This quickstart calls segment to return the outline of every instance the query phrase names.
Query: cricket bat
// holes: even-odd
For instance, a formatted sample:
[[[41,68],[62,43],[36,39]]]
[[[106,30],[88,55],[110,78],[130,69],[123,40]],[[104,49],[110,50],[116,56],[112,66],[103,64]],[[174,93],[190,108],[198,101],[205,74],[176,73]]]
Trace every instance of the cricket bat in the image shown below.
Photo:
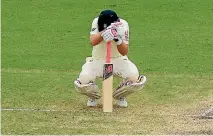
[[[112,112],[113,108],[113,100],[112,96],[113,90],[113,64],[112,64],[110,59],[111,55],[111,42],[109,42],[108,41],[106,49],[107,47],[106,59],[103,69],[103,74],[102,91],[103,107],[103,112]]]

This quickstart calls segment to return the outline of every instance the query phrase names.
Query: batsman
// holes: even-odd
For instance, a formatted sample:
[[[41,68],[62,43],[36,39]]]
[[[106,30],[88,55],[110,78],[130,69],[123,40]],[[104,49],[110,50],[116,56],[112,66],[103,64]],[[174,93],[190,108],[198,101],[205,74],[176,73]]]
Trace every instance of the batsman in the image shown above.
[[[106,55],[106,46],[107,42],[111,41],[111,62],[113,65],[113,75],[122,78],[121,82],[113,92],[113,97],[116,101],[116,104],[120,107],[127,107],[128,105],[126,97],[132,93],[140,91],[146,83],[146,78],[144,75],[140,75],[138,69],[134,63],[130,60],[129,60],[127,56],[129,48],[129,27],[128,22],[118,16],[116,12],[112,10],[103,10],[92,22],[90,34],[90,42],[93,47],[92,53],[92,57],[87,57],[86,62],[82,67],[82,69],[77,79],[74,81],[75,87],[81,94],[88,96],[87,106],[93,107],[97,105],[97,101],[101,98],[101,93],[98,86],[95,84],[96,79],[101,78],[103,74],[103,66],[105,61]]]

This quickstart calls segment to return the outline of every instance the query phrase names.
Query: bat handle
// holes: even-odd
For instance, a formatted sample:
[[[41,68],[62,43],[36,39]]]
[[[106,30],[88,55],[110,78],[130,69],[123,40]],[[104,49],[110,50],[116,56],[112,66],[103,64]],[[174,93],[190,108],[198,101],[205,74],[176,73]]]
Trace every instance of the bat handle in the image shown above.
[[[106,59],[106,63],[110,63],[111,59],[110,61],[111,55],[111,41],[109,42],[107,42],[107,50]]]

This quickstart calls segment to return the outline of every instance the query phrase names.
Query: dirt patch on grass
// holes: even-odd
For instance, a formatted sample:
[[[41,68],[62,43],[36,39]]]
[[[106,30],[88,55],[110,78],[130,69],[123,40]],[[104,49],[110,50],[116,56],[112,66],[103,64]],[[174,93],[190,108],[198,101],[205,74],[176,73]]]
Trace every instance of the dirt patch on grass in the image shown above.
[[[213,134],[213,120],[209,119],[201,119],[196,117],[182,116],[183,117],[179,116],[180,117],[167,118],[168,122],[171,121],[171,123],[166,130],[165,128],[164,134],[180,134],[178,135],[187,134]]]
[[[207,98],[190,106],[184,111],[186,112],[181,111],[181,114],[178,116],[169,116],[165,117],[165,120],[170,124],[165,127],[161,133],[164,134],[169,134],[169,135],[173,134],[177,135],[176,134],[180,135],[184,134],[188,135],[189,134],[198,135],[203,134],[208,135],[212,135],[213,133],[213,110],[212,106],[213,102],[213,97],[209,97]]]
[[[212,116],[213,118],[213,96],[209,96],[211,97],[206,98],[201,101],[194,104],[188,109],[188,112],[190,112],[194,114],[199,115],[203,117],[206,116],[206,117],[210,117]]]

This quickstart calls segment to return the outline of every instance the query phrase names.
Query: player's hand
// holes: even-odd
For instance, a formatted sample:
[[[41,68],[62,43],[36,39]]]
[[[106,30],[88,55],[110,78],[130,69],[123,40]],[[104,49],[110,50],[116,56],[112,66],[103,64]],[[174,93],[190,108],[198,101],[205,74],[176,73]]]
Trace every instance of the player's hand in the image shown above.
[[[116,31],[117,32],[119,31],[119,27],[122,27],[123,25],[123,23],[121,22],[114,22],[116,23],[111,23],[111,25],[106,28],[109,29],[115,29]],[[118,45],[122,44],[122,40],[118,34],[118,33],[117,34],[116,36],[115,36],[113,40],[115,41],[117,45]]]
[[[111,25],[106,28],[109,29],[116,29],[114,30],[118,31],[118,28],[124,25],[123,24],[122,22],[114,22],[116,23],[111,23]]]
[[[122,40],[118,34],[118,37],[114,38],[114,40],[116,44],[117,45],[121,45],[123,41]]]
[[[118,38],[118,34],[117,34],[116,30],[111,28],[112,29],[107,29],[102,32],[101,35],[106,42],[112,41],[113,40],[117,38]]]

